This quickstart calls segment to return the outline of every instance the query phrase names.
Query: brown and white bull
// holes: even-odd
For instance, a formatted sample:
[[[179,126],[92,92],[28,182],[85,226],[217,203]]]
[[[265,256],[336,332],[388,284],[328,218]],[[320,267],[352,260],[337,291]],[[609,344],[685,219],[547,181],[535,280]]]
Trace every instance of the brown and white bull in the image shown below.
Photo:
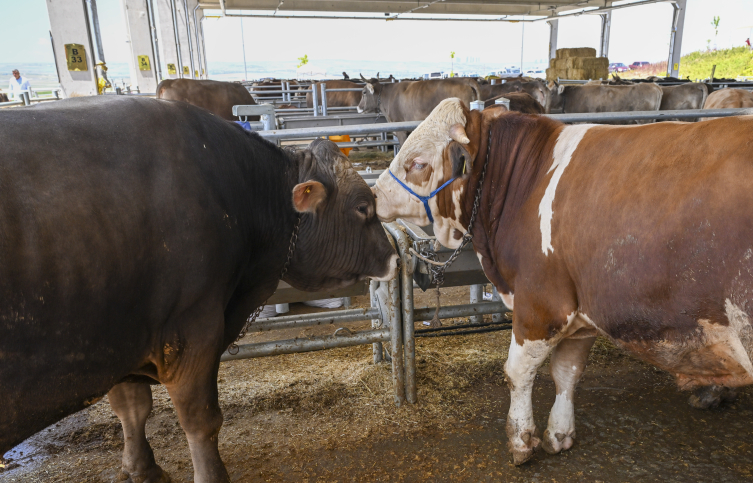
[[[753,176],[753,117],[726,118],[702,123],[669,122],[639,126],[565,125],[545,117],[510,113],[498,108],[471,112],[458,99],[444,100],[413,133],[389,168],[395,177],[423,197],[454,178],[450,184],[429,201],[438,240],[447,247],[457,247],[468,224],[482,171],[486,169],[479,201],[478,218],[472,227],[473,245],[485,273],[514,310],[512,340],[505,369],[512,395],[506,431],[515,464],[529,460],[539,445],[552,454],[571,448],[575,439],[574,392],[597,334],[604,335],[632,354],[675,375],[681,390],[713,385],[735,387],[753,383],[753,326],[753,210],[753,195],[749,181]],[[430,221],[424,206],[386,171],[376,182],[377,214],[384,222],[400,218],[425,226]],[[549,355],[557,393],[543,437],[539,439],[533,417],[531,395],[536,371]]]

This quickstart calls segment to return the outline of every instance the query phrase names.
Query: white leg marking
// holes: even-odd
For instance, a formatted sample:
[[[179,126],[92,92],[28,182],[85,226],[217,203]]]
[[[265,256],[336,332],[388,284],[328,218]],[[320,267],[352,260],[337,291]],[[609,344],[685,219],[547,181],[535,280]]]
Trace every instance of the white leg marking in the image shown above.
[[[551,225],[553,214],[553,203],[557,186],[565,169],[571,160],[573,154],[582,139],[588,130],[595,125],[592,124],[582,124],[584,125],[567,126],[561,131],[553,151],[553,162],[548,172],[554,171],[539,206],[540,226],[542,237],[542,251],[547,256],[549,251],[553,252],[553,248],[551,244],[552,233],[551,232]]]
[[[580,339],[566,339],[561,341],[553,351],[550,363],[551,373],[556,385],[557,391],[555,402],[551,410],[546,431],[544,435],[543,447],[548,452],[554,454],[571,448],[575,437],[574,396],[575,388],[585,368],[587,357],[595,337]]]
[[[511,401],[507,424],[507,433],[515,464],[521,464],[529,459],[540,442],[535,436],[535,424],[533,416],[531,395],[536,372],[551,351],[551,347],[543,340],[530,341],[525,339],[522,345],[518,345],[513,332],[508,358],[505,364],[505,372],[509,382],[511,393]]]

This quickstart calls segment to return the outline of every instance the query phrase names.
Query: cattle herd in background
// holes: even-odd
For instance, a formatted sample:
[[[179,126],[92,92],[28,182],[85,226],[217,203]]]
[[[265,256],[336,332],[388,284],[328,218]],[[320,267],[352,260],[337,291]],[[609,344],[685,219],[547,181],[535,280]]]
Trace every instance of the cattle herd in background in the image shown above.
[[[429,80],[382,78],[365,79],[362,75],[359,82],[354,81],[344,72],[345,80],[326,80],[326,89],[360,89],[361,91],[327,92],[327,107],[356,107],[359,112],[380,113],[390,122],[421,121],[444,99],[457,96],[468,105],[471,101],[482,100],[487,107],[502,96],[511,101],[511,110],[535,114],[656,111],[753,107],[753,93],[743,89],[726,88],[716,89],[712,83],[657,77],[627,80],[615,75],[610,80],[594,80],[584,84],[566,85],[523,76],[500,79],[495,83],[487,79],[462,77]],[[270,86],[282,86],[282,80],[268,80],[250,85],[250,90],[257,99],[261,100],[280,95],[267,93],[257,87]],[[322,82],[314,82],[309,87],[291,79],[289,83],[291,90],[320,89]],[[310,91],[306,95],[306,107],[313,108],[313,96]],[[712,81],[734,84],[734,79],[716,79]],[[670,82],[674,85],[661,85],[656,82]],[[631,121],[636,124],[654,121]]]

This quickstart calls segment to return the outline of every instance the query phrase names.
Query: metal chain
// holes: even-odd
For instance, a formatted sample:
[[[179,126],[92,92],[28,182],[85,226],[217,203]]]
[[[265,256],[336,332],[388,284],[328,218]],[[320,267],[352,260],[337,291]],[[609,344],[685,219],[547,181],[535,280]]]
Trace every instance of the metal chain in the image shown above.
[[[467,244],[472,242],[473,236],[471,233],[472,228],[478,213],[483,184],[490,154],[491,142],[491,130],[490,130],[487,156],[483,166],[477,189],[469,223],[465,234],[461,243],[444,263],[438,264],[436,261],[436,256],[435,252],[431,251],[434,256],[426,256],[430,251],[422,251],[421,256],[427,258],[428,266],[436,280],[437,275],[443,282],[445,270],[459,257],[462,250]]]
[[[247,331],[260,314],[269,299],[268,297],[264,302],[255,309],[245,323],[242,329],[236,339],[228,348],[228,353],[234,355],[238,353],[239,349],[238,345],[236,343],[246,335]],[[289,248],[286,260],[284,264],[279,277],[278,280],[281,280],[287,272],[293,256],[297,242],[302,216],[298,214],[297,220],[289,242]]]
[[[466,232],[463,236],[463,240],[460,245],[450,256],[444,263],[439,263],[437,253],[432,249],[422,250],[420,254],[411,249],[410,251],[419,258],[427,262],[427,268],[431,272],[433,280],[436,286],[436,306],[435,313],[430,323],[430,327],[438,327],[442,325],[439,319],[440,299],[440,288],[444,281],[445,270],[458,258],[463,248],[472,241],[473,237],[471,231],[477,215],[484,180],[490,154],[491,142],[491,131],[490,129],[487,155],[483,167],[475,197],[470,219]]]

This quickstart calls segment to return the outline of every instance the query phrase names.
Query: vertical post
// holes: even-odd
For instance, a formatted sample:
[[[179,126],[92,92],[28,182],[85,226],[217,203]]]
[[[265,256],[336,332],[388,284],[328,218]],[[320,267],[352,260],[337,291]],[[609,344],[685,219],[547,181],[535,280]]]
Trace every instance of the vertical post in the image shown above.
[[[550,60],[556,58],[557,42],[558,36],[558,19],[555,19],[546,21],[550,27],[549,55]]]
[[[494,302],[498,302],[502,301],[502,300],[498,291],[496,287],[492,284],[493,289],[492,296],[492,301]],[[503,314],[501,313],[496,313],[492,314],[492,321],[497,323],[502,322],[503,318]]]
[[[244,69],[245,75],[244,80],[248,80],[247,65],[246,61],[245,44],[244,34],[243,23],[243,19],[241,16],[240,20],[240,24],[242,41],[242,49],[243,55]]]
[[[162,79],[174,79],[180,77],[180,61],[178,57],[179,50],[176,44],[177,39],[172,18],[171,0],[150,0],[152,7],[152,13],[157,13],[154,17],[155,26],[159,29],[155,36],[159,39],[158,47],[161,61],[164,61],[167,70],[162,77]]]
[[[178,28],[176,7],[175,2],[177,0],[170,0],[173,27],[174,39],[175,37],[176,52],[178,64],[176,67],[179,78],[183,78],[183,70],[182,68],[183,64],[181,52],[181,47]]]
[[[21,99],[23,102],[24,106],[28,106],[32,103],[30,103],[30,97],[28,89],[27,91],[23,91],[20,93]]]
[[[382,363],[383,358],[383,346],[381,342],[372,343],[373,359],[374,364]],[[380,282],[371,280],[369,286],[371,307],[374,308],[379,306],[376,293],[376,288]],[[372,329],[377,329],[382,327],[382,321],[379,319],[371,319],[371,325]]]
[[[310,87],[312,91],[313,110],[313,114],[314,116],[318,116],[318,90],[318,86],[316,83],[312,83]]]
[[[200,25],[202,44],[203,59],[204,67],[204,74],[206,79],[208,79],[208,67],[206,55],[206,51],[205,42],[204,43],[205,36],[203,26],[203,22],[205,18],[202,13],[202,19],[201,17]]]
[[[326,82],[323,82],[320,84],[321,88],[321,96],[322,114],[323,116],[327,116],[327,107],[326,86]]]
[[[149,19],[149,24],[152,43],[152,50],[154,62],[154,71],[156,75],[156,80],[158,84],[163,79],[162,68],[159,50],[159,41],[153,4],[153,0],[146,0],[147,6],[147,12]]]
[[[189,52],[190,68],[190,74],[189,78],[193,79],[196,73],[194,61],[194,56],[193,45],[191,39],[191,32],[187,1],[183,0],[184,12],[185,19],[186,25],[186,31],[188,47]]]
[[[524,42],[525,26],[525,22],[521,22],[522,27],[521,42],[521,48],[520,73],[523,74],[524,72],[523,64],[524,54]]]
[[[390,325],[392,368],[393,383],[395,391],[395,401],[397,406],[401,406],[405,401],[405,374],[403,348],[403,337],[401,313],[400,286],[401,288],[400,278],[397,277],[387,282],[388,304],[388,312],[386,315],[390,320]]]
[[[483,285],[477,284],[470,286],[470,303],[474,304],[483,303]],[[470,323],[473,324],[478,324],[483,323],[483,315],[475,315],[469,317]]]
[[[483,302],[483,285],[477,284],[475,285],[471,285],[470,290],[470,303],[479,303]],[[470,106],[472,110],[483,111],[484,107],[484,101],[472,101]],[[478,324],[483,323],[483,316],[481,315],[470,316],[470,324]]]
[[[130,49],[130,58],[131,84],[144,92],[156,92],[157,84],[157,78],[155,74],[156,62],[154,55],[148,3],[147,0],[120,0],[126,23],[126,36]]]
[[[287,96],[290,95],[284,92],[288,90],[288,82],[283,80],[281,82],[282,98],[282,102],[284,103],[288,101]]]
[[[611,33],[611,21],[612,11],[605,12],[607,13],[600,14],[601,20],[600,54],[599,52],[599,57],[608,57],[610,35]]]
[[[686,0],[676,0],[672,2],[673,8],[673,18],[670,39],[670,44],[667,71],[667,75],[673,77],[679,77],[679,70],[681,55],[681,49],[686,7]]]
[[[197,17],[197,11],[201,6],[197,3],[193,10],[194,28],[196,48],[197,62],[198,69],[202,69],[199,72],[199,78],[203,78],[205,75],[205,70],[202,66],[202,51],[204,47],[203,44],[203,29],[201,32],[201,37],[200,35],[199,21]],[[202,21],[203,19],[203,9],[202,11]],[[201,38],[202,42],[198,41]]]
[[[95,57],[91,47],[91,39],[85,3],[80,0],[62,0],[54,2],[46,2],[50,25],[50,33],[59,79],[63,93],[63,97],[70,97],[74,94],[85,96],[97,95],[95,67]]]

